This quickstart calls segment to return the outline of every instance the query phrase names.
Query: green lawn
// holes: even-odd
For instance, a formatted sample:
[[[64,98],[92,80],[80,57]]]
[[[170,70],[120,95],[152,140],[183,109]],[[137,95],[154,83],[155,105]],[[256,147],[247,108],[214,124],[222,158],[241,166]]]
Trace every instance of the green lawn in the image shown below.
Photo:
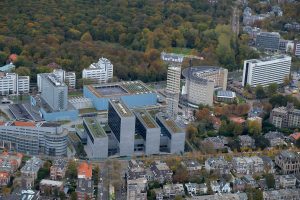
[[[94,108],[87,108],[83,109],[80,109],[79,112],[80,114],[93,113],[97,112],[98,111]]]

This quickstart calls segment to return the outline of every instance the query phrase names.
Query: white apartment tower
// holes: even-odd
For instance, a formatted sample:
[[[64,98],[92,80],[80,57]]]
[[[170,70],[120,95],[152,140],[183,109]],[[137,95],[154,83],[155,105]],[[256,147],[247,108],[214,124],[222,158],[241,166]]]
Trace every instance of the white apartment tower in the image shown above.
[[[176,119],[178,112],[179,97],[180,91],[180,85],[181,69],[181,65],[183,60],[183,56],[175,54],[168,54],[163,52],[161,55],[162,60],[163,60],[168,63],[169,67],[168,66],[167,77],[167,86],[165,91],[167,96],[166,100],[167,106],[167,112],[168,116],[174,119]]]
[[[282,55],[278,55],[276,56],[263,58],[261,59],[256,59],[248,60],[244,61],[243,77],[243,81],[242,82],[243,86],[249,85],[252,87],[256,87],[257,85],[266,86],[267,86],[272,83],[282,84],[283,83],[285,78],[289,76],[290,72],[291,62],[291,58],[290,56]]]
[[[65,82],[68,86],[70,89],[74,89],[76,86],[76,76],[75,72],[67,72],[62,69],[54,69],[53,72],[59,79],[61,82]]]
[[[82,73],[82,78],[88,79],[92,79],[97,81],[97,83],[107,83],[108,81],[109,80],[113,78],[113,66],[111,62],[108,59],[101,57],[97,63],[92,63],[89,67],[89,68],[83,70]]]
[[[29,76],[18,76],[18,74],[14,73],[0,73],[0,93],[1,95],[16,94],[24,94],[29,93],[30,84],[30,80]]]

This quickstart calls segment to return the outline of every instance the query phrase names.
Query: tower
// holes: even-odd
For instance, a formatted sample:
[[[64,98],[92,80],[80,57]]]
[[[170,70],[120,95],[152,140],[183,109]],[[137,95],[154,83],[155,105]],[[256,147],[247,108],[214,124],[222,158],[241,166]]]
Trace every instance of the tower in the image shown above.
[[[162,52],[161,55],[161,59],[167,63],[168,64],[167,79],[167,86],[165,91],[166,95],[167,109],[167,115],[172,118],[176,119],[178,112],[179,97],[180,91],[180,87],[181,67],[184,56],[182,55],[175,54]]]

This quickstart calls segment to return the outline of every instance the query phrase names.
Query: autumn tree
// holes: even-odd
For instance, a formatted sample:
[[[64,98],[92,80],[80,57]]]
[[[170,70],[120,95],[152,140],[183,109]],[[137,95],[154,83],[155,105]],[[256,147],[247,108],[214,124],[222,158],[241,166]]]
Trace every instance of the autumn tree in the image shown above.
[[[251,135],[260,135],[262,130],[261,124],[257,121],[253,120],[254,121],[248,121],[247,123],[248,133]]]

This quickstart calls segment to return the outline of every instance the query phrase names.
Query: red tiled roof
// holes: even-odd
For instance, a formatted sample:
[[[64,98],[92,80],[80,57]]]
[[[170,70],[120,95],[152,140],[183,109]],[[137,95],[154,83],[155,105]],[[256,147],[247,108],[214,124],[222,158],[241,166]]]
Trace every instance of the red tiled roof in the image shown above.
[[[78,176],[84,176],[86,178],[91,178],[92,176],[92,165],[87,163],[88,162],[84,162],[80,164],[78,168]]]
[[[16,126],[22,126],[35,127],[35,123],[33,122],[29,122],[15,121],[14,124]]]
[[[294,133],[289,136],[296,140],[300,139],[300,132],[296,133]]]
[[[240,117],[230,117],[229,119],[233,122],[240,124],[244,123],[246,120]]]

